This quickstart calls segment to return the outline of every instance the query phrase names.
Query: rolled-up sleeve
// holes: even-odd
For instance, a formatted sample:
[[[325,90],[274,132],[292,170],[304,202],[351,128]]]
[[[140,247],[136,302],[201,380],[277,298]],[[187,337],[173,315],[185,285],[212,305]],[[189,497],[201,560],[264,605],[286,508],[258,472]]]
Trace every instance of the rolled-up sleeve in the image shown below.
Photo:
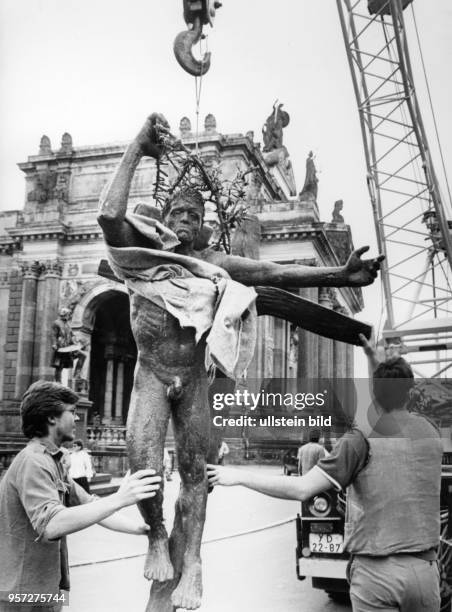
[[[347,433],[340,439],[332,450],[331,454],[321,459],[313,469],[320,469],[323,473],[337,490],[344,490],[354,479],[358,473],[367,464],[369,449],[368,442],[364,436],[357,428]]]
[[[37,540],[41,539],[50,520],[59,512],[65,508],[61,500],[65,490],[64,482],[57,480],[49,467],[45,456],[35,455],[32,460],[25,461],[21,471],[17,478],[19,495],[21,502],[33,528],[37,535]]]

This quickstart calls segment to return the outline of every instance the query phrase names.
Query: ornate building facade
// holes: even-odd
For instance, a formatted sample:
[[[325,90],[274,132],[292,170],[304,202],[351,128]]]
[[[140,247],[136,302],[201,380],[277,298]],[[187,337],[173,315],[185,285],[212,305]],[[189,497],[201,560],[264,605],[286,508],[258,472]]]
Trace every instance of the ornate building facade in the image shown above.
[[[122,445],[136,357],[136,350],[130,327],[128,297],[123,285],[98,275],[98,264],[106,255],[101,231],[96,220],[99,195],[111,176],[125,148],[123,144],[75,147],[70,135],[65,133],[59,148],[53,149],[47,136],[42,137],[38,153],[19,165],[25,177],[26,195],[23,209],[0,213],[0,446],[21,441],[19,406],[21,394],[36,379],[53,379],[52,356],[52,327],[61,306],[71,309],[73,334],[89,357],[83,366],[81,392],[82,417],[79,434],[93,444]],[[197,145],[206,166],[220,166],[222,177],[229,178],[238,170],[256,169],[248,175],[247,196],[248,210],[259,221],[237,235],[233,242],[235,253],[282,263],[301,263],[314,266],[343,264],[352,250],[352,236],[336,205],[332,222],[321,222],[317,205],[317,181],[312,155],[308,156],[305,186],[298,196],[289,155],[280,141],[264,153],[252,133],[222,135],[217,130],[215,117],[208,115]],[[247,375],[254,378],[340,378],[353,375],[353,347],[316,336],[279,319],[259,316],[257,353]],[[298,290],[301,295],[332,309],[352,316],[363,307],[360,289],[312,289]],[[155,160],[144,159],[136,172],[130,198],[131,207],[142,201],[150,202],[155,175]],[[189,148],[196,146],[189,120],[185,117],[180,124],[181,140]]]

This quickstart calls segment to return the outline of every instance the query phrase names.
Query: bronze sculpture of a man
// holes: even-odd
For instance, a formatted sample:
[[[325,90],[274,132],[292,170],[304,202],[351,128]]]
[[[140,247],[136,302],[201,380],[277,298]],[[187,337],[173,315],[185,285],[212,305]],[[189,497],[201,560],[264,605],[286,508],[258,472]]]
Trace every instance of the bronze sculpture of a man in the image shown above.
[[[113,270],[125,281],[130,293],[131,324],[138,351],[137,363],[127,425],[127,444],[132,472],[149,466],[162,474],[165,436],[170,415],[173,421],[181,483],[174,524],[169,542],[162,515],[162,493],[139,504],[140,511],[151,528],[148,553],[145,564],[145,576],[154,581],[147,612],[164,612],[173,608],[157,603],[159,589],[172,590],[171,606],[194,610],[200,606],[202,589],[200,549],[207,497],[206,459],[209,452],[210,421],[207,395],[206,350],[217,364],[224,358],[226,364],[223,369],[231,375],[240,370],[240,354],[231,357],[229,350],[216,350],[210,341],[221,304],[234,302],[235,315],[243,331],[253,316],[253,285],[284,287],[332,286],[362,286],[372,283],[376,277],[382,257],[362,261],[360,257],[367,247],[353,253],[345,266],[319,268],[296,265],[285,265],[233,256],[208,248],[196,251],[195,244],[203,225],[204,205],[202,195],[190,188],[175,194],[162,210],[163,224],[156,219],[150,207],[141,206],[135,216],[127,213],[128,196],[133,175],[143,155],[158,158],[162,151],[162,137],[170,131],[163,115],[153,114],[146,121],[140,132],[127,148],[111,183],[102,198],[98,220],[102,228]],[[222,320],[227,346],[235,346],[232,331],[234,323],[227,313]],[[228,298],[227,291],[232,291],[233,299]],[[206,308],[211,320],[206,322]]]

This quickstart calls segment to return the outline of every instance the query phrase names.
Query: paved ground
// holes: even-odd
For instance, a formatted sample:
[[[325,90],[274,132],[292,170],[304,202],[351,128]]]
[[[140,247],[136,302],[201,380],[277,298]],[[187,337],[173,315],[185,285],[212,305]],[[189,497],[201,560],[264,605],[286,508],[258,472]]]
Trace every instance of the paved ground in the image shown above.
[[[319,612],[347,611],[347,607],[334,605],[323,592],[311,589],[310,581],[298,582],[295,573],[295,524],[289,520],[295,517],[299,508],[299,503],[268,498],[239,487],[217,489],[210,495],[202,550],[204,573],[204,597],[200,612]],[[69,545],[72,583],[70,612],[143,612],[149,592],[149,584],[142,575],[147,539],[111,532],[95,525],[94,527],[69,537]],[[166,515],[170,526],[172,521],[172,509],[179,487],[177,476],[173,482],[167,483],[165,493]],[[224,539],[220,538],[256,529],[275,524],[271,529]],[[254,467],[274,473],[282,473],[278,467]],[[134,507],[125,511],[132,515],[137,512]]]

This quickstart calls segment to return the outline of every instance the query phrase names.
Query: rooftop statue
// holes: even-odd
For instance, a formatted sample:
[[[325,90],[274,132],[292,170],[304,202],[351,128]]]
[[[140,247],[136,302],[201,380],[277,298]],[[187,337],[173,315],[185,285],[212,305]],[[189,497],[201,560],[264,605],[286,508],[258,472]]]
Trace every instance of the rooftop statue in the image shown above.
[[[316,169],[315,165],[314,160],[313,152],[311,150],[306,161],[306,173],[305,182],[302,190],[300,193],[300,199],[305,200],[311,199],[316,200],[318,193],[318,181]]]
[[[281,148],[283,145],[283,129],[289,124],[290,118],[289,114],[285,111],[282,110],[283,104],[277,106],[275,101],[272,113],[267,119],[262,131],[264,144],[263,152],[269,152]]]
[[[293,264],[285,265],[233,256],[209,247],[197,251],[196,241],[202,230],[205,210],[203,197],[196,189],[185,187],[172,193],[166,201],[160,216],[154,207],[142,204],[136,213],[127,213],[127,206],[132,179],[140,161],[145,155],[158,159],[162,154],[170,126],[162,114],[154,114],[149,117],[136,137],[127,148],[110,185],[102,196],[98,220],[102,228],[112,269],[125,282],[130,296],[131,324],[138,351],[137,362],[127,425],[127,445],[131,469],[153,468],[163,475],[164,443],[169,419],[172,417],[181,482],[173,529],[168,539],[162,512],[163,491],[139,504],[141,514],[150,527],[148,554],[145,563],[145,577],[153,581],[147,612],[172,612],[173,608],[196,609],[201,605],[202,587],[200,547],[206,511],[207,492],[206,461],[217,450],[212,443],[206,367],[213,363],[231,378],[240,377],[253,356],[256,331],[255,286],[292,287],[327,286],[361,286],[371,284],[377,275],[382,257],[366,260],[360,259],[367,247],[355,251],[343,267],[312,267]],[[282,130],[284,120],[279,107],[275,112],[275,126]]]
[[[345,223],[344,218],[341,212],[343,209],[343,200],[336,200],[334,204],[334,210],[333,208],[332,218],[331,222],[336,223]]]

